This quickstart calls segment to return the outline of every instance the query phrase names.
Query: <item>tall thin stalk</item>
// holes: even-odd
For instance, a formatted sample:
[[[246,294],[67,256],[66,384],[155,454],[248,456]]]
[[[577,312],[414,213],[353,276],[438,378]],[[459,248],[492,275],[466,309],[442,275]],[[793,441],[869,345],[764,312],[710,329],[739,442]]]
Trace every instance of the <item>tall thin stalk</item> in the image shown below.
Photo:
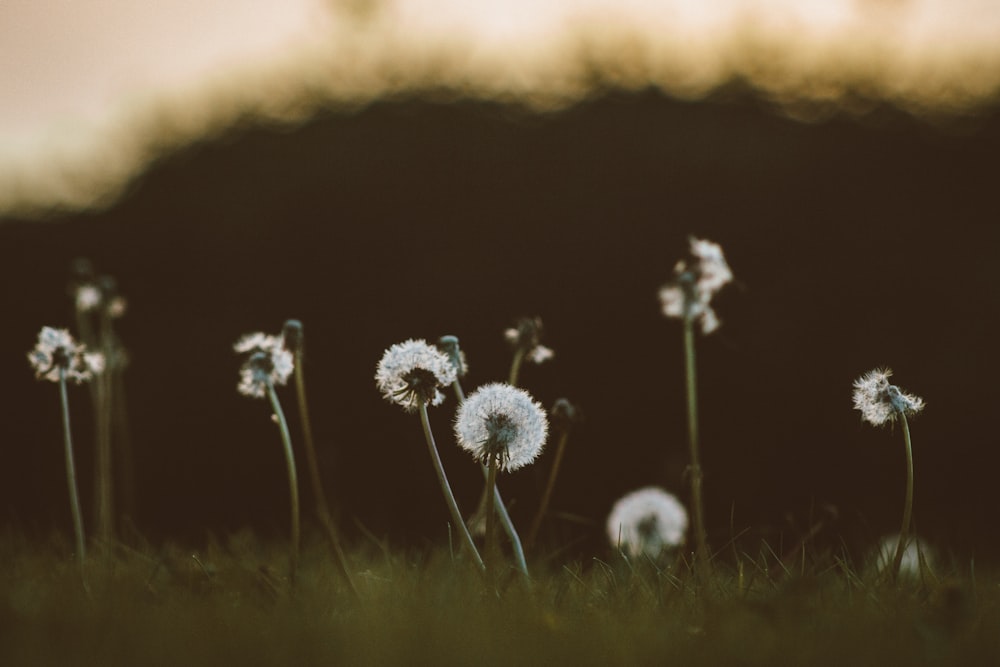
[[[898,577],[900,570],[910,531],[912,515],[913,491],[914,481],[912,447],[908,422],[904,411],[899,411],[898,415],[901,421],[904,438],[906,458],[906,467],[907,475],[902,525],[892,567],[893,578]]]
[[[696,548],[695,559],[697,567],[703,568],[708,566],[710,552],[705,527],[702,493],[703,475],[700,462],[698,427],[696,377],[695,362],[694,327],[693,317],[684,317],[684,338],[686,390],[688,414],[689,466]]]
[[[290,492],[291,536],[289,575],[291,581],[294,582],[299,558],[300,530],[300,519],[298,485],[296,468],[289,430],[285,417],[272,382],[266,378],[266,391],[278,423],[284,449]]]
[[[464,521],[447,479],[435,442],[429,422],[426,401],[421,398],[419,402],[419,409],[422,427],[436,474],[451,515],[452,520],[460,534],[475,563],[481,570],[485,570],[485,565],[479,553]]]
[[[86,552],[83,522],[79,499],[76,476],[70,425],[70,419],[66,378],[66,368],[59,367],[59,382],[65,453],[65,462],[67,481],[76,545],[77,560],[82,570],[86,556]]]
[[[526,541],[529,549],[533,547],[537,538],[542,523],[548,510],[556,480],[560,469],[569,435],[569,431],[564,429],[561,433],[557,444],[555,456],[545,488],[537,511],[530,527]]]

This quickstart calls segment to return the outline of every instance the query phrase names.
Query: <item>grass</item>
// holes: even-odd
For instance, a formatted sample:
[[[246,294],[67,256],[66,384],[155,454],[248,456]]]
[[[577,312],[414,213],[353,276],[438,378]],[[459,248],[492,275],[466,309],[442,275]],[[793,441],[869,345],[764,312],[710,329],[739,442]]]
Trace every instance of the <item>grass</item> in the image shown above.
[[[318,531],[307,535],[294,588],[287,580],[287,543],[262,543],[247,531],[192,551],[175,545],[131,547],[121,545],[103,555],[96,549],[85,565],[89,592],[81,585],[79,569],[61,538],[42,544],[9,534],[0,539],[0,664],[9,665],[248,665],[379,664],[492,665],[577,664],[586,665],[707,664],[788,665],[985,664],[1000,658],[1000,577],[995,573],[960,574],[887,584],[870,572],[853,570],[843,559],[825,558],[787,570],[766,558],[741,558],[743,577],[734,563],[715,562],[710,579],[699,587],[685,563],[629,562],[619,556],[560,565],[531,564],[535,582],[528,587],[513,568],[494,583],[466,563],[455,563],[447,550],[403,550],[365,543],[346,552],[361,600],[354,599]]]

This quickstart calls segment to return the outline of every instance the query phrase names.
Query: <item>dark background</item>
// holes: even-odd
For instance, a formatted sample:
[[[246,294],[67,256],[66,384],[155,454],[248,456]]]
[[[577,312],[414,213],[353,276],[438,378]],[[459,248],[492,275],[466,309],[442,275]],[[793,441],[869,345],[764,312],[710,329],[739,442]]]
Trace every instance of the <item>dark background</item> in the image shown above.
[[[915,517],[920,534],[962,561],[997,558],[996,334],[1000,280],[1000,115],[930,123],[886,108],[812,124],[788,119],[747,94],[689,103],[646,92],[608,95],[558,114],[537,114],[493,103],[393,100],[350,113],[329,111],[296,130],[244,121],[223,135],[163,155],[110,210],[0,223],[0,281],[5,321],[0,330],[0,377],[4,377],[0,501],[6,523],[35,536],[69,528],[56,387],[34,381],[25,357],[42,325],[72,326],[72,302],[66,294],[69,262],[83,255],[117,278],[131,308],[118,328],[131,353],[127,398],[137,462],[135,525],[149,539],[199,542],[246,526],[273,538],[287,532],[287,486],[280,444],[265,402],[238,396],[234,340],[249,331],[277,332],[288,316],[305,322],[311,406],[328,495],[340,506],[347,541],[359,543],[363,527],[395,544],[444,543],[447,517],[416,418],[385,402],[374,387],[374,369],[385,347],[410,337],[459,336],[472,366],[465,388],[505,378],[511,357],[502,333],[520,315],[541,315],[554,362],[523,368],[522,383],[547,406],[562,395],[581,405],[587,418],[571,438],[553,509],[580,517],[550,521],[546,539],[581,554],[603,554],[603,519],[616,497],[642,485],[660,484],[688,499],[682,475],[687,458],[681,325],[660,315],[657,294],[692,234],[721,243],[738,281],[716,299],[723,328],[697,342],[708,530],[716,548],[736,534],[751,553],[759,537],[788,546],[835,507],[817,543],[859,550],[899,524],[905,482],[900,430],[871,428],[851,406],[851,381],[876,366],[891,365],[901,387],[926,399],[926,412],[912,421],[916,475]],[[449,436],[454,400],[431,412],[443,458],[464,512],[473,512],[482,480],[477,469]],[[552,452],[533,467],[500,480],[517,523],[526,531]],[[84,508],[92,506],[92,436],[86,390],[70,388]],[[311,507],[303,456],[299,458],[305,508]],[[292,416],[291,389],[282,394]]]

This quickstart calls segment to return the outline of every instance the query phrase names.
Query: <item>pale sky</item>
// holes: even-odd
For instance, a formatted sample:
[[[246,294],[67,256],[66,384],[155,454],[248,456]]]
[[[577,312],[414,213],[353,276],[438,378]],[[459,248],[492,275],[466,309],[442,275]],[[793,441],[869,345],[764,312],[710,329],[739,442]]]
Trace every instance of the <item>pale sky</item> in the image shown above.
[[[83,206],[128,177],[145,159],[139,128],[153,117],[170,125],[181,141],[225,122],[237,109],[250,107],[278,117],[304,114],[303,91],[321,91],[327,101],[365,101],[393,88],[429,82],[462,88],[471,94],[554,105],[570,103],[585,93],[586,68],[599,64],[622,86],[659,86],[670,94],[696,98],[736,73],[752,81],[773,99],[834,99],[857,81],[883,98],[912,108],[961,108],[994,99],[1000,87],[1000,0],[442,0],[0,0],[0,209],[58,202]]]

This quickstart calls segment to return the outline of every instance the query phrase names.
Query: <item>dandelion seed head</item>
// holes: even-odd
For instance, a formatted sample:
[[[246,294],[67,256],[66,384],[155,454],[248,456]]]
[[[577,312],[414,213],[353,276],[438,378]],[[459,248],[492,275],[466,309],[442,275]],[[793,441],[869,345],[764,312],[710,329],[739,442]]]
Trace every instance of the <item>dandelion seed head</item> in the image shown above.
[[[698,322],[704,334],[709,334],[719,328],[720,322],[710,304],[711,300],[720,289],[733,280],[733,274],[724,257],[721,247],[711,241],[689,238],[691,261],[680,260],[674,267],[675,281],[662,287],[659,293],[662,311],[665,316],[680,319],[686,318]]]
[[[633,557],[644,555],[652,559],[658,558],[663,551],[677,547],[684,543],[688,522],[687,511],[675,496],[658,487],[649,486],[632,492],[619,499],[612,508],[607,521],[607,535],[612,546]]]
[[[465,353],[460,347],[459,339],[455,336],[449,335],[441,336],[435,345],[440,351],[447,355],[455,370],[458,378],[465,377],[468,371],[468,365]]]
[[[863,420],[877,426],[894,422],[899,415],[914,415],[923,410],[925,404],[922,398],[902,392],[899,388],[888,381],[892,374],[891,368],[870,370],[853,383],[853,407],[861,412]]]
[[[582,420],[582,416],[578,407],[565,398],[559,398],[554,403],[549,413],[550,420],[552,424],[553,428],[561,432],[567,432],[571,430],[573,426]]]
[[[920,561],[921,555],[926,564],[932,567],[935,558],[933,550],[927,543],[917,537],[911,535],[908,539],[904,549],[899,571],[900,576],[915,577],[920,576]],[[871,557],[878,571],[882,571],[893,565],[899,540],[899,534],[891,534],[883,537],[873,551]]]
[[[77,286],[75,296],[75,302],[76,310],[81,313],[89,312],[95,310],[101,304],[102,298],[101,291],[97,286],[88,283]]]
[[[268,384],[278,386],[286,384],[294,369],[294,359],[291,353],[283,346],[282,338],[257,332],[242,336],[234,345],[234,349],[237,353],[249,355],[239,372],[238,392],[249,397],[262,398],[266,396]]]
[[[521,350],[527,360],[536,364],[540,364],[554,357],[554,350],[540,344],[543,331],[543,324],[540,317],[525,317],[517,320],[515,327],[505,329],[505,338],[516,350]]]
[[[60,380],[60,370],[65,371],[65,378],[78,384],[87,381],[104,370],[105,362],[102,354],[87,352],[85,345],[77,343],[67,330],[47,327],[41,329],[36,346],[28,354],[28,359],[36,374],[36,378],[56,382]]]
[[[493,458],[497,461],[499,469],[506,471],[516,470],[534,461],[542,450],[547,436],[548,424],[544,409],[525,391],[504,383],[493,383],[482,386],[470,395],[459,409],[455,424],[455,432],[459,445],[485,465]]]
[[[375,378],[377,387],[386,399],[399,405],[409,412],[417,411],[421,403],[433,406],[441,404],[445,397],[439,388],[450,385],[457,379],[455,368],[448,356],[422,339],[410,339],[405,342],[393,345],[385,351],[377,367]]]

